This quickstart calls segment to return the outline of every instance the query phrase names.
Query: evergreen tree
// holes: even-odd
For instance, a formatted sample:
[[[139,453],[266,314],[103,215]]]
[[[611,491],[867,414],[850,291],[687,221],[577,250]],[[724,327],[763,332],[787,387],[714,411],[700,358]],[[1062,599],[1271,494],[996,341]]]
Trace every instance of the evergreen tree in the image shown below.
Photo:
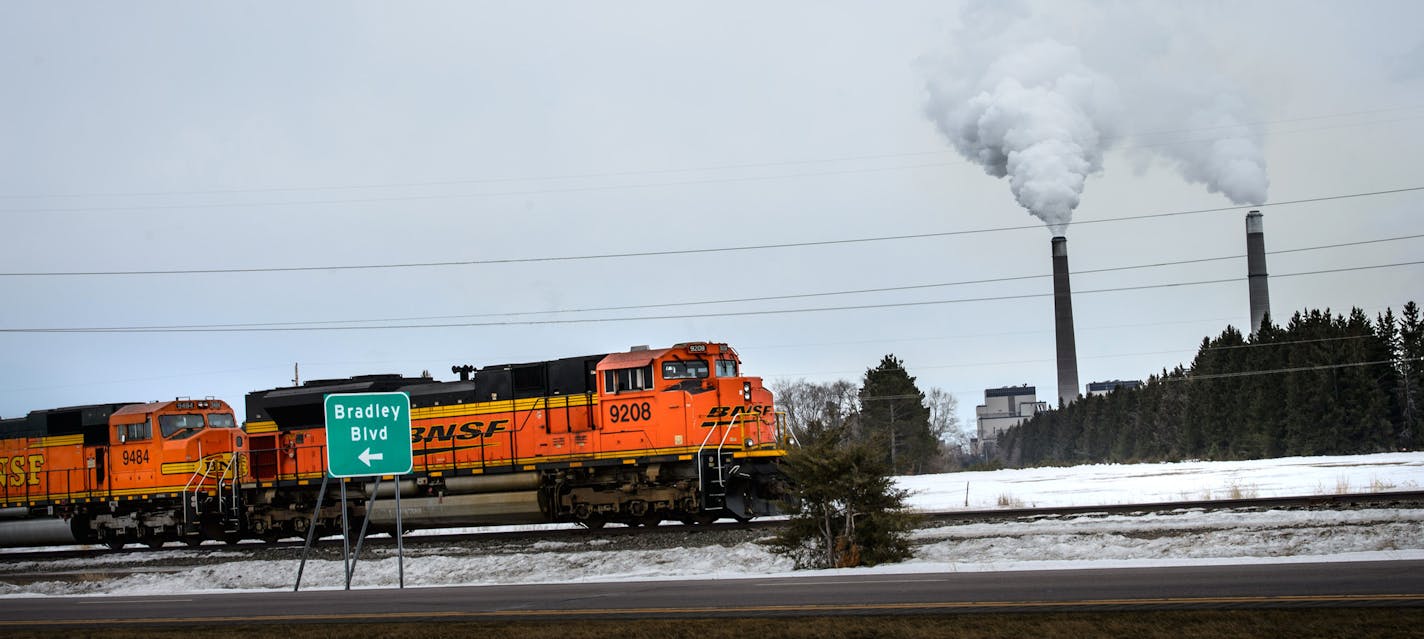
[[[1190,367],[1164,371],[1136,390],[1089,398],[1034,416],[1000,436],[1000,461],[1012,465],[1114,461],[1247,458],[1376,452],[1420,446],[1424,393],[1424,330],[1416,303],[1409,302],[1398,320],[1390,310],[1373,322],[1358,308],[1345,315],[1334,315],[1328,309],[1296,312],[1284,327],[1267,320],[1250,338],[1229,327],[1216,338],[1203,339]]]
[[[1414,450],[1424,442],[1424,435],[1421,431],[1421,423],[1424,419],[1424,329],[1417,304],[1412,301],[1404,305],[1399,322],[1399,341],[1396,351],[1396,367],[1399,372],[1398,397],[1400,416],[1396,431],[1396,446]]]
[[[909,375],[902,362],[893,355],[886,355],[876,367],[866,371],[860,391],[860,439],[883,451],[885,460],[892,474],[917,474],[924,471],[926,463],[937,453],[938,445],[930,427],[930,416],[925,404],[925,395],[916,386],[914,377]]]
[[[807,427],[810,443],[790,452],[781,465],[791,485],[792,496],[785,508],[789,516],[787,524],[771,543],[773,551],[792,558],[798,568],[827,568],[877,564],[904,560],[911,555],[908,532],[914,525],[914,517],[905,511],[904,500],[908,492],[895,488],[884,461],[884,453],[867,443],[851,441],[847,426],[828,426],[814,420]]]

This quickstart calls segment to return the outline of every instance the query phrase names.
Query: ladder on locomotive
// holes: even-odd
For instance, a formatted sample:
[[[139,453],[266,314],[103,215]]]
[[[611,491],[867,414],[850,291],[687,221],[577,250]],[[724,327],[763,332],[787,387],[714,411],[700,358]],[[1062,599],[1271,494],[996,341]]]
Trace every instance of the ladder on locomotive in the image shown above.
[[[218,458],[203,458],[200,453],[194,471],[184,488],[182,502],[183,528],[185,532],[197,532],[201,523],[198,514],[198,506],[206,481],[216,474],[215,483],[218,512],[226,522],[236,521],[240,514],[240,505],[238,497],[238,471],[241,465],[241,453],[235,453],[225,462]],[[225,492],[230,486],[231,494]]]
[[[708,450],[712,434],[716,431],[715,426],[709,430],[697,452],[699,485],[702,509],[707,510],[718,510],[726,508],[729,478],[739,472],[741,466],[733,464],[733,453],[725,451],[727,440],[744,417],[740,415],[732,419],[732,423],[726,426],[723,436],[714,449]]]

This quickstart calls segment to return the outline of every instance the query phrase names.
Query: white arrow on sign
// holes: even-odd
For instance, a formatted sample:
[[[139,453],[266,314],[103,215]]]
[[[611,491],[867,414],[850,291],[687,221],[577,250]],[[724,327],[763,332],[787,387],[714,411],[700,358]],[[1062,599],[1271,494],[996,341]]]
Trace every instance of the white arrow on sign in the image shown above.
[[[369,446],[357,458],[370,468],[372,460],[384,460],[384,453],[371,453]]]

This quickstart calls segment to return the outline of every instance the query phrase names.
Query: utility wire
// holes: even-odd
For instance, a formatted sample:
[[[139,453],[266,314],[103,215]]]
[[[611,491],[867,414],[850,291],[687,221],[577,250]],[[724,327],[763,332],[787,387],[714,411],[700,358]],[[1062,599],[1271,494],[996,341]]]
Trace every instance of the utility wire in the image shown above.
[[[989,283],[1001,283],[1051,277],[1051,273],[950,282],[770,296],[645,304],[536,311],[522,311],[491,313],[340,320],[323,320],[213,324],[158,325],[141,327],[150,329],[179,328],[222,328],[300,326],[338,324],[363,324],[500,317],[637,310],[722,304],[760,302],[860,294],[903,291]],[[1246,255],[1227,256],[1073,271],[1072,275],[1092,274],[1239,259]],[[1273,251],[1267,254],[1289,253],[1328,249],[1420,238],[1423,234],[1411,235]]]
[[[1379,360],[1375,361],[1347,363],[1296,367],[1262,370],[1202,375],[1189,373],[1181,377],[1175,377],[1170,375],[1166,377],[1157,377],[1156,381],[1173,382],[1235,378],[1252,376],[1325,370],[1382,365],[1392,365],[1397,363],[1393,360]],[[1401,362],[1415,362],[1424,361],[1424,358],[1401,358]]]
[[[536,263],[683,255],[825,246],[958,236],[1042,228],[1042,224],[1022,225],[930,233],[883,236],[874,237],[707,248],[541,257],[406,263],[293,267],[256,267],[252,268],[86,271],[2,272],[0,277],[130,276],[260,273],[390,269]],[[1231,206],[1089,220],[1073,221],[1069,225],[1084,225],[1233,211],[1249,207]],[[1262,204],[1254,208],[1264,208],[1419,191],[1424,190],[1424,185],[1404,188],[1300,199]]]
[[[84,327],[62,328],[0,328],[0,333],[193,333],[216,332],[279,332],[378,330],[582,324],[658,320],[687,320],[688,315],[674,315],[504,321],[490,322],[462,322],[365,326],[280,326],[207,328],[193,327]],[[1053,293],[1028,294],[955,299],[806,308],[718,312],[718,317],[740,317],[797,314],[819,312],[914,307],[1052,297]],[[1236,278],[1168,283],[1075,291],[1075,296],[1114,292],[1182,287],[1240,282],[1243,278]],[[1278,275],[1272,277],[1280,278],[1421,265],[1424,260],[1399,263],[1320,270]]]

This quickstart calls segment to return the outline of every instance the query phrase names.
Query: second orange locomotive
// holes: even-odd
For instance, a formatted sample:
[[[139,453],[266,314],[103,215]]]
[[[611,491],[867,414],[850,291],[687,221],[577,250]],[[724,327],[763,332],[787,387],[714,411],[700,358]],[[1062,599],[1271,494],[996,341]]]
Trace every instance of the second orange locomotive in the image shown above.
[[[400,489],[406,528],[546,522],[579,522],[594,529],[610,522],[633,526],[671,519],[691,523],[727,516],[741,519],[775,513],[783,489],[777,464],[785,453],[786,435],[775,416],[771,394],[757,377],[744,376],[738,354],[725,343],[693,342],[662,349],[637,348],[624,352],[480,368],[454,367],[462,379],[450,382],[386,375],[312,381],[301,386],[253,392],[247,396],[247,429],[251,457],[246,522],[252,535],[271,539],[303,533],[313,524],[326,528],[339,521],[339,506],[328,506],[314,522],[310,519],[325,468],[324,399],[327,394],[400,391],[411,397],[413,473],[379,488],[379,497]],[[367,515],[376,527],[394,527],[393,503],[384,498]],[[374,481],[355,481],[364,495],[374,494]]]

